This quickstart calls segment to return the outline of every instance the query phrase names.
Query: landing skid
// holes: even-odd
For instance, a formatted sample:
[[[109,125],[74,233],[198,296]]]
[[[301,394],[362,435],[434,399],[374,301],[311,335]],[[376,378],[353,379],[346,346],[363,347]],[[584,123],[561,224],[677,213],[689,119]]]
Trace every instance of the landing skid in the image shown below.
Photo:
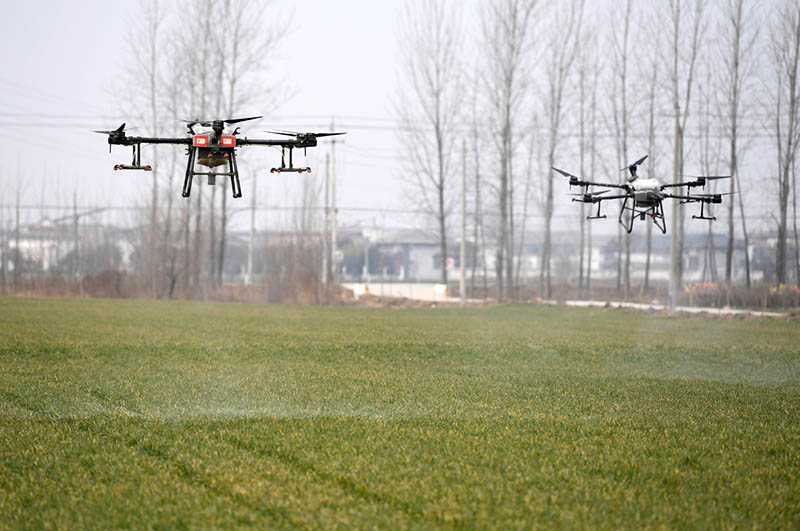
[[[141,166],[137,166],[126,164],[119,164],[114,166],[114,171],[121,170],[135,170],[152,171],[152,167],[149,165]]]
[[[599,200],[597,203],[597,212],[595,216],[590,215],[586,217],[586,220],[599,219],[605,219],[608,217],[605,215],[601,215],[600,213],[601,203]],[[575,201],[574,198],[573,201]]]
[[[300,168],[293,167],[293,147],[291,146],[288,147],[289,153],[289,163],[287,167],[285,160],[286,151],[286,147],[282,145],[281,152],[281,166],[276,168],[271,168],[270,173],[294,172],[298,173],[311,172],[311,167],[298,167]]]
[[[270,173],[294,172],[301,173],[307,172],[310,173],[312,168],[308,167],[297,168],[291,167],[280,167],[278,168],[271,168]]]
[[[133,170],[152,171],[152,166],[148,165],[141,165],[141,155],[140,151],[141,145],[139,144],[133,144],[132,149],[133,155],[131,164],[117,164],[113,167],[115,171],[120,170]]]

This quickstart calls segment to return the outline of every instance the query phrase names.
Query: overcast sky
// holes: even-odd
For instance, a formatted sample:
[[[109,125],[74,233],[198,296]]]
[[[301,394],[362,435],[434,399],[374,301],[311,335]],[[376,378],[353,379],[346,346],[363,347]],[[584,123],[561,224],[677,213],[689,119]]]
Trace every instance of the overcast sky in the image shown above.
[[[1,203],[10,203],[22,176],[22,204],[69,203],[75,191],[82,205],[133,205],[146,203],[150,193],[150,175],[138,172],[113,172],[114,163],[129,162],[130,150],[118,147],[109,155],[105,138],[89,130],[114,128],[123,121],[134,127],[131,118],[122,115],[111,90],[124,76],[130,57],[128,41],[138,2],[87,0],[71,2],[34,0],[6,3],[0,29],[4,66],[0,73],[0,156],[4,162],[0,176]],[[414,223],[386,211],[414,206],[405,196],[398,159],[400,154],[393,128],[392,96],[397,86],[397,22],[403,1],[278,0],[274,5],[282,18],[292,21],[285,29],[278,58],[270,63],[276,78],[284,81],[292,95],[270,117],[242,128],[245,136],[264,136],[262,130],[272,128],[299,130],[327,129],[332,118],[349,133],[337,152],[341,222]],[[249,206],[252,174],[259,178],[258,204],[264,205],[297,205],[296,189],[289,184],[300,182],[297,175],[270,175],[268,169],[280,161],[275,150],[252,148],[239,152],[244,166],[242,185],[245,196],[235,204],[236,208]],[[326,147],[310,150],[308,162],[315,168],[313,175],[322,180]],[[475,2],[465,2],[466,29],[475,31]],[[558,205],[557,213],[576,206],[565,200]],[[24,214],[31,221],[39,217],[38,211]],[[180,201],[180,182],[172,192]],[[247,221],[240,215],[234,222],[240,226]],[[365,208],[378,208],[384,211],[358,211]],[[603,224],[615,231],[613,221]]]

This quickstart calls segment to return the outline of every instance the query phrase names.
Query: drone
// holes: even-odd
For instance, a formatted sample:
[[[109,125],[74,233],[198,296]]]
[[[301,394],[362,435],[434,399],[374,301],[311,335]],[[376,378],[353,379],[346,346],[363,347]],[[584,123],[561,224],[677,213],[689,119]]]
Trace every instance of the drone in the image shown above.
[[[183,187],[182,196],[187,198],[191,195],[192,181],[195,176],[207,176],[209,185],[214,185],[217,176],[230,176],[233,198],[242,198],[236,154],[236,148],[251,145],[278,147],[281,149],[281,166],[270,168],[270,173],[295,172],[300,173],[312,171],[310,167],[295,167],[293,163],[293,149],[301,148],[306,152],[307,148],[317,146],[317,138],[345,134],[341,132],[313,133],[299,133],[288,131],[266,131],[267,133],[289,137],[278,139],[262,139],[238,138],[239,128],[234,124],[262,118],[262,116],[216,120],[183,120],[188,126],[187,136],[178,138],[145,137],[127,136],[124,123],[115,130],[103,130],[94,132],[108,135],[109,153],[113,145],[132,146],[132,164],[115,164],[114,170],[131,170],[152,171],[152,165],[141,165],[141,144],[168,144],[185,146],[188,158]],[[227,165],[227,172],[196,171],[197,164],[211,169]],[[288,149],[288,166],[286,162],[286,153]]]
[[[691,189],[697,187],[704,188],[708,181],[733,178],[733,175],[710,176],[687,175],[692,181],[668,184],[662,184],[656,179],[638,179],[637,168],[650,156],[646,155],[619,171],[630,171],[626,183],[618,184],[586,181],[566,171],[553,167],[551,169],[568,178],[570,187],[577,186],[584,188],[581,193],[574,194],[573,202],[597,204],[597,214],[586,216],[587,220],[608,218],[600,213],[602,201],[614,199],[623,199],[618,220],[628,233],[632,232],[636,218],[644,221],[649,216],[662,233],[666,234],[666,225],[662,203],[664,199],[677,199],[681,204],[700,203],[700,214],[691,216],[693,220],[703,220],[716,221],[716,217],[705,214],[705,204],[722,204],[722,195],[730,195],[730,193],[692,193]],[[621,189],[624,193],[604,195],[611,190],[588,191],[591,186],[605,187],[611,189]],[[687,187],[687,194],[665,192],[665,189]],[[626,212],[630,212],[629,220],[624,219]]]

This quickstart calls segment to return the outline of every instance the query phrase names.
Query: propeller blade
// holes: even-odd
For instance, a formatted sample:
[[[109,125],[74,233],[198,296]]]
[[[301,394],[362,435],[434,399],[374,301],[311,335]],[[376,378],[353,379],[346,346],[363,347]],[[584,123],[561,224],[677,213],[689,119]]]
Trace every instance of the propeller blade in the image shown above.
[[[331,136],[347,134],[346,132],[337,132],[315,133],[301,133],[289,131],[273,130],[268,130],[267,133],[280,135],[300,137],[300,136],[317,138]]]
[[[553,166],[551,166],[551,169],[557,172],[566,177],[575,178],[575,179],[579,179],[578,177],[570,173],[560,169]]]
[[[223,120],[225,123],[232,124],[252,120],[263,118],[263,116],[256,116],[252,117],[240,118],[231,119],[227,119]]]
[[[116,129],[114,130],[95,130],[91,132],[106,134],[123,133],[125,129],[125,123],[124,123]]]
[[[318,138],[320,137],[333,136],[347,134],[346,132],[331,132],[329,133],[308,133],[308,135],[313,136]]]
[[[715,176],[695,175],[682,175],[682,177],[695,178],[695,179],[700,178],[702,178],[706,180],[713,180],[731,178],[735,178],[735,176],[731,175],[719,175]]]

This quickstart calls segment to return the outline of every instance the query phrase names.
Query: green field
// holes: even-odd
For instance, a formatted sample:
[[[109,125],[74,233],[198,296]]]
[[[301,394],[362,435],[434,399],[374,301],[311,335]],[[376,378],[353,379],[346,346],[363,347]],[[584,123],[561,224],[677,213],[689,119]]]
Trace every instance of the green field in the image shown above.
[[[88,300],[0,299],[0,528],[41,527],[351,527],[414,528],[449,527],[590,527],[797,528],[800,524],[800,321],[740,320],[672,318],[615,311],[516,306],[464,309],[382,309]]]

